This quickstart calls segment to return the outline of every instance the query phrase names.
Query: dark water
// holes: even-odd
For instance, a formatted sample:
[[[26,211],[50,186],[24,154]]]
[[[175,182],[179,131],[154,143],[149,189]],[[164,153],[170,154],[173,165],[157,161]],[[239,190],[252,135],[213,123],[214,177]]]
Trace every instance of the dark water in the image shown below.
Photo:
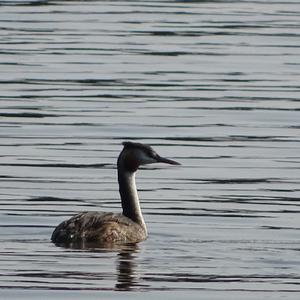
[[[0,291],[2,299],[56,299],[100,299],[150,299],[166,297],[172,299],[299,299],[300,285],[300,133],[299,93],[300,89],[300,1],[159,1],[0,1],[0,198]],[[159,153],[182,162],[182,167],[152,166],[139,171],[137,181],[143,210],[150,234],[149,239],[135,248],[75,250],[56,247],[49,240],[54,226],[76,212],[88,210],[119,211],[120,207],[116,177],[116,159],[124,139],[150,143]]]

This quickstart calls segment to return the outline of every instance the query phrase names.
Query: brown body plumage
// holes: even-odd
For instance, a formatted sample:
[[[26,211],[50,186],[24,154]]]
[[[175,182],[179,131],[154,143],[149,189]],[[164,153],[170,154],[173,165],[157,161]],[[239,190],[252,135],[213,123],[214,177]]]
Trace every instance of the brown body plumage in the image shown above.
[[[104,245],[135,243],[145,240],[147,237],[147,229],[141,211],[137,192],[135,184],[135,173],[140,165],[161,162],[171,164],[180,164],[174,161],[164,158],[158,155],[150,146],[138,143],[124,142],[124,147],[118,158],[118,178],[123,214],[118,214],[102,212],[84,212],[76,215],[58,225],[53,232],[51,239],[55,244],[72,245],[79,245],[91,243],[95,244]]]
[[[87,243],[97,243],[101,244],[106,243],[136,243],[146,239],[147,233],[142,226],[121,214],[117,214],[101,212],[82,212],[63,222],[57,226],[52,235],[52,239],[57,243],[79,243],[83,241]]]

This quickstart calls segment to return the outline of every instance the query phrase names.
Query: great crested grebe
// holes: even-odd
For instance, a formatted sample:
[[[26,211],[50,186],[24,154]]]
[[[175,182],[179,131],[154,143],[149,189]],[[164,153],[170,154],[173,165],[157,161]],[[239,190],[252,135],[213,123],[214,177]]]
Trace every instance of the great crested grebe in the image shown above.
[[[135,173],[141,165],[156,163],[165,163],[175,165],[181,165],[177,162],[160,156],[148,145],[132,142],[123,142],[124,147],[118,158],[117,164],[119,189],[123,213],[118,214],[103,212],[85,212],[77,214],[70,219],[63,222],[56,227],[52,235],[51,240],[57,244],[86,243],[92,242],[102,244],[117,244],[136,243],[147,239],[147,228],[141,210],[135,182]]]

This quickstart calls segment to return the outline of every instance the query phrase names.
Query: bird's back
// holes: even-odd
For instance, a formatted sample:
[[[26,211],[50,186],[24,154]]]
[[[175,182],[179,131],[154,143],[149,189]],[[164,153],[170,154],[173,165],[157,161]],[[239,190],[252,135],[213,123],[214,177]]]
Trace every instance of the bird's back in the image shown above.
[[[101,212],[84,212],[74,216],[58,225],[55,229],[50,240],[57,244],[88,243],[106,244],[131,243],[136,243],[146,239],[147,235],[143,227],[121,214],[117,214]]]

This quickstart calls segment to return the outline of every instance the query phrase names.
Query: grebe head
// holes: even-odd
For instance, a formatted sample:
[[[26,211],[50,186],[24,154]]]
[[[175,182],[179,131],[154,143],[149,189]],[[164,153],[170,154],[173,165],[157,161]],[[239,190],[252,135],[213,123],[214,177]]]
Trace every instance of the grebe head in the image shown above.
[[[118,158],[118,167],[122,167],[126,169],[126,170],[130,172],[134,172],[142,165],[150,164],[155,163],[160,163],[158,162],[165,163],[175,165],[179,165],[181,164],[173,160],[162,157],[155,152],[151,146],[145,144],[126,141],[122,143],[124,147]]]

